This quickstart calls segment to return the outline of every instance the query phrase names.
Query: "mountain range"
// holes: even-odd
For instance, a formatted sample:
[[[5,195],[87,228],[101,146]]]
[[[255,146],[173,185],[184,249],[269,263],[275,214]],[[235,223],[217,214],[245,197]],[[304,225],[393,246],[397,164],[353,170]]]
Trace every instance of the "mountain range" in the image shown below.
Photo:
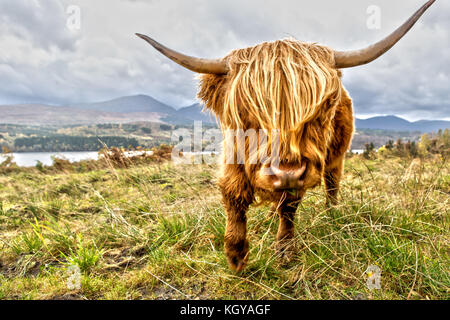
[[[401,132],[419,132],[423,133],[430,132],[435,132],[442,129],[450,128],[450,121],[436,120],[423,120],[412,122],[406,120],[396,116],[390,115],[388,116],[381,116],[369,118],[364,120],[360,119],[356,119],[355,124],[357,129],[364,129],[385,130]]]
[[[74,108],[92,111],[96,111],[125,114],[133,118],[133,114],[140,113],[150,113],[157,115],[158,121],[173,124],[188,124],[194,121],[202,121],[205,123],[216,123],[214,116],[206,112],[202,112],[203,107],[199,104],[194,104],[190,106],[184,107],[177,110],[171,106],[163,103],[147,95],[135,95],[133,96],[119,97],[119,98],[107,101],[94,103],[73,105],[72,107]],[[139,120],[153,121],[144,117]]]
[[[77,104],[66,106],[53,106],[37,104],[5,105],[0,105],[0,123],[31,125],[63,125],[113,123],[123,123],[141,121],[158,122],[179,125],[192,125],[193,121],[203,121],[203,123],[216,124],[215,116],[208,112],[202,112],[202,105],[196,104],[178,109],[163,103],[147,95],[134,95],[101,102]],[[426,120],[411,122],[396,116],[384,116],[365,119],[355,119],[357,129],[367,129],[412,132],[434,132],[440,129],[450,128],[450,121]]]

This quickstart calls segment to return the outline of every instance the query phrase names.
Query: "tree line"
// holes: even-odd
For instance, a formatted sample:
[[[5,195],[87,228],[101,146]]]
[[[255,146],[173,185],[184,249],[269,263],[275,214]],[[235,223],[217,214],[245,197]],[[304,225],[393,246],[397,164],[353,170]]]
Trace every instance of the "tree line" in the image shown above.
[[[106,146],[108,147],[129,148],[137,148],[139,145],[137,139],[124,137],[114,136],[87,137],[82,136],[54,135],[56,136],[40,137],[36,137],[16,138],[14,141],[13,151],[20,152],[59,152],[82,151],[97,151]]]
[[[444,130],[440,130],[436,133],[428,134],[423,134],[418,142],[412,141],[405,141],[398,139],[395,143],[393,140],[389,140],[385,145],[378,149],[378,152],[383,155],[389,155],[403,157],[423,158],[432,155],[440,154],[447,159],[450,154],[450,132],[449,128]],[[373,157],[376,149],[374,143],[366,143],[363,154],[364,158],[369,159]]]

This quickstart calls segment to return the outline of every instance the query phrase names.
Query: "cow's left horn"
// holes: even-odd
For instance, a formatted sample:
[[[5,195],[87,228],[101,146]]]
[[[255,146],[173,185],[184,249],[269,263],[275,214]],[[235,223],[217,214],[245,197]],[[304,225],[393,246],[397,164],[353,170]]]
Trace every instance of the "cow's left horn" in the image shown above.
[[[364,49],[344,52],[340,51],[335,51],[334,55],[335,57],[335,64],[336,68],[345,68],[354,67],[366,64],[376,59],[385,53],[395,45],[414,25],[423,14],[436,0],[430,0],[425,4],[409,19],[401,26],[389,36],[379,42]]]
[[[224,59],[204,59],[188,56],[180,53],[168,48],[149,37],[145,35],[139,34],[137,33],[136,35],[144,40],[170,59],[184,67],[190,70],[198,73],[209,74],[227,74],[229,69],[227,64]]]

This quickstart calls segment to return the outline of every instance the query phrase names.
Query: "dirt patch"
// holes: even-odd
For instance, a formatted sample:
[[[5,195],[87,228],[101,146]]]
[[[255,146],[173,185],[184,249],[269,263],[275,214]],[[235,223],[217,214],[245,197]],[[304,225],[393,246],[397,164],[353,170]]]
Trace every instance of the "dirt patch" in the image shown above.
[[[113,249],[108,251],[104,253],[104,258],[106,262],[106,269],[111,270],[118,270],[126,268],[135,267],[139,265],[145,259],[143,258],[147,253],[146,247],[140,246],[138,247],[118,249]]]

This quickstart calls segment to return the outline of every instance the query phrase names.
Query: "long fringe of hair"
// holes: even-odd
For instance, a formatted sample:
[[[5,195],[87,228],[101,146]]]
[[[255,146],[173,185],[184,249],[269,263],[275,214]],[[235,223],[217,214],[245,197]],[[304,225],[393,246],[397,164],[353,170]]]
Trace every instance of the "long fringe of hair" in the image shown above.
[[[207,108],[212,109],[218,116],[223,129],[246,129],[255,125],[265,131],[268,137],[273,130],[279,130],[280,146],[287,142],[293,152],[300,156],[299,143],[306,124],[326,113],[335,106],[340,99],[342,86],[340,79],[340,71],[334,68],[334,62],[333,51],[326,47],[315,44],[300,42],[296,40],[289,39],[267,43],[263,43],[254,47],[232,51],[227,57],[230,67],[230,72],[225,76],[202,75],[198,97],[204,101]]]

